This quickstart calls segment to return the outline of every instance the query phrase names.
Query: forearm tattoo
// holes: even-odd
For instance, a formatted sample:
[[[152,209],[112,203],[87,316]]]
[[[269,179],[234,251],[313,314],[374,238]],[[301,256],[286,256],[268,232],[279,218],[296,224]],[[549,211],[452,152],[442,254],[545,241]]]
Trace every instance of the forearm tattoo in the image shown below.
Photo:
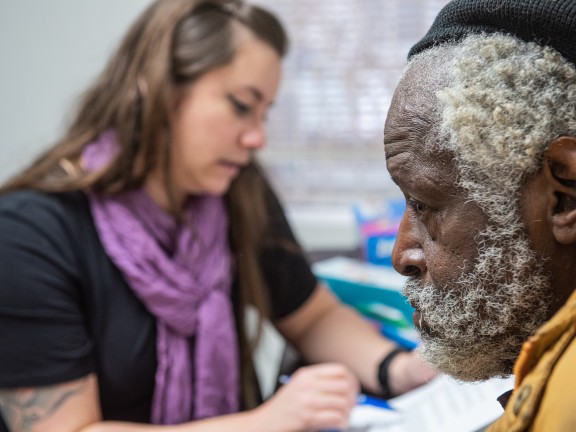
[[[0,411],[9,429],[17,431],[29,431],[37,424],[53,415],[69,398],[82,392],[87,387],[87,377],[75,384],[70,386],[53,386],[41,388],[10,390],[0,390]]]

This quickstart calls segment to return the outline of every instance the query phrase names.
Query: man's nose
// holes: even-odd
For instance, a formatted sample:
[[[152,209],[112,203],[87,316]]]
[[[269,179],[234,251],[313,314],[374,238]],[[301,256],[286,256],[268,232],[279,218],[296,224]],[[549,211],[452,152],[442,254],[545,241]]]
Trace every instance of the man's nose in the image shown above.
[[[392,255],[392,263],[396,271],[405,276],[420,276],[425,273],[427,269],[425,259],[424,252],[421,244],[419,240],[418,231],[414,225],[410,220],[410,216],[405,212],[402,218]]]

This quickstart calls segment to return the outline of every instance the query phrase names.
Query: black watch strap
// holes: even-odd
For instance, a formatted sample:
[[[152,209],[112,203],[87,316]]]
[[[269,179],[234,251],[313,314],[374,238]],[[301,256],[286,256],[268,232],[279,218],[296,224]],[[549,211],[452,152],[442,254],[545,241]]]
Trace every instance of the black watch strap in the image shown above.
[[[379,365],[378,370],[378,378],[382,391],[381,396],[385,399],[390,399],[393,395],[389,383],[389,372],[388,374],[390,364],[397,354],[404,352],[408,352],[408,350],[401,347],[397,347],[388,353],[384,358]]]

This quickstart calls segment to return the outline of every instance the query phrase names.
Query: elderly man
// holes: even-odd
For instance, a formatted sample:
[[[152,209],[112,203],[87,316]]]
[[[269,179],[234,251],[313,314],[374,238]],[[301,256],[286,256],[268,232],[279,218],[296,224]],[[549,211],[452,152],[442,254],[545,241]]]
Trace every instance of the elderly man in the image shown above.
[[[517,384],[509,400],[502,399],[506,412],[490,429],[496,431],[576,431],[576,259],[576,0],[454,0],[441,11],[427,35],[409,52],[409,63],[396,90],[385,125],[384,139],[388,170],[406,197],[407,205],[393,255],[394,267],[409,278],[404,291],[415,309],[414,320],[422,335],[424,357],[441,371],[468,382],[515,374]]]

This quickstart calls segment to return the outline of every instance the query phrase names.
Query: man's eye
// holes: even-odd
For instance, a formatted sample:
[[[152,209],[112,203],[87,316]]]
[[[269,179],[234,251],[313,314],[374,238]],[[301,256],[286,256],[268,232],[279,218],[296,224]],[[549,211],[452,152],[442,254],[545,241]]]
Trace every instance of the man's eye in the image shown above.
[[[242,102],[235,97],[231,95],[228,95],[228,99],[232,105],[235,111],[238,115],[243,116],[250,114],[252,111],[252,107],[249,105]]]
[[[416,214],[418,215],[422,215],[428,208],[429,207],[420,202],[413,199],[414,198],[409,198],[407,202],[408,206],[413,209]]]

